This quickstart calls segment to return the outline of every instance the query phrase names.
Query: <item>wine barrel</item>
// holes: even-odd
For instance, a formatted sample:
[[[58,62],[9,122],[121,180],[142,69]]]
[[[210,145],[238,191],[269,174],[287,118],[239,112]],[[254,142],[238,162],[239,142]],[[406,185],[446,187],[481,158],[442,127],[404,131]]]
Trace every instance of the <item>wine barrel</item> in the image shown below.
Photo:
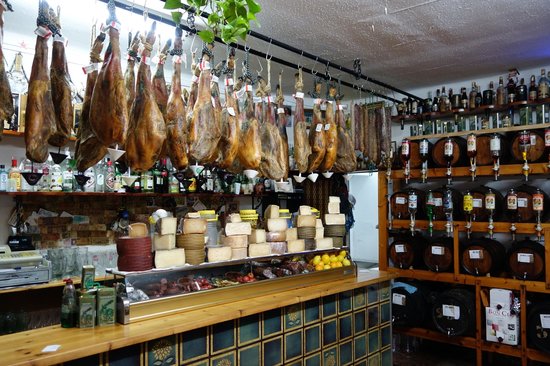
[[[464,166],[467,160],[466,149],[466,139],[459,137],[452,137],[453,143],[453,158],[451,162],[451,166]],[[444,156],[444,148],[447,138],[440,138],[433,146],[431,155],[435,165],[441,167],[447,167],[447,162]]]
[[[544,136],[540,131],[530,130],[531,145],[527,154],[529,162],[537,162],[545,158],[545,145]],[[515,132],[509,134],[510,146],[510,151],[512,159],[518,162],[523,162],[523,158],[522,153],[519,142],[520,138],[519,132]]]
[[[392,321],[394,326],[414,327],[423,325],[427,317],[427,303],[428,291],[426,285],[417,281],[395,281],[392,287]]]
[[[452,272],[453,268],[453,238],[449,237],[442,237],[431,240],[425,247],[423,256],[424,264],[431,270],[435,272]]]
[[[533,208],[533,194],[537,192],[537,188],[524,184],[514,189],[516,190],[517,196],[517,206],[518,204],[517,214],[514,221],[519,222],[536,222],[536,212]],[[545,192],[541,191],[544,197],[543,207],[545,208],[542,214],[543,221],[546,216],[545,212],[548,212],[548,208],[550,204],[550,199]],[[508,210],[506,215],[511,216],[510,212]],[[505,203],[507,199],[508,195],[507,193],[506,198]]]
[[[469,274],[479,276],[484,276],[488,274],[494,275],[498,275],[501,273],[506,256],[506,249],[501,243],[495,240],[487,238],[469,239],[462,244],[461,265],[464,271]]]
[[[547,353],[550,353],[550,328],[546,328],[548,325],[543,326],[541,319],[541,315],[550,315],[550,302],[544,301],[532,301],[533,305],[529,306],[528,310],[526,331],[527,331],[528,346],[533,346],[538,349]]]
[[[534,241],[530,240],[526,238],[522,241],[514,242],[507,254],[507,260],[509,272],[516,278],[527,280],[538,280],[543,278],[545,273],[545,249],[543,245]]]
[[[409,231],[409,233],[397,235],[389,247],[389,257],[394,267],[402,269],[415,268],[423,267],[423,262],[422,255],[426,240],[418,231],[413,237]]]
[[[443,292],[436,296],[431,308],[432,320],[437,330],[449,336],[453,336],[468,335],[472,334],[475,329],[475,296],[473,292],[469,290],[460,288],[454,288]]]
[[[433,190],[433,195],[435,203],[434,214],[434,220],[438,221],[442,221],[446,220],[446,217],[443,206],[443,197],[444,193],[447,188],[448,187],[444,186],[439,189]],[[452,192],[453,202],[453,220],[460,220],[464,218],[462,209],[463,203],[463,194],[459,191],[453,188],[450,188]]]
[[[422,160],[420,156],[420,150],[419,148],[420,144],[420,140],[414,140],[410,142],[410,158],[409,163],[411,169],[420,169],[422,165]],[[433,161],[430,155],[428,157],[428,166],[433,166]],[[430,152],[433,148],[433,144],[430,142],[428,142],[428,151]],[[400,157],[401,147],[399,147],[399,155]],[[405,168],[402,165],[401,168]]]
[[[476,148],[477,152],[476,157],[476,165],[481,166],[493,165],[493,159],[491,154],[490,145],[491,135],[478,135],[476,139]],[[510,150],[508,141],[505,136],[500,135],[501,151],[501,155],[499,161],[500,164],[504,164],[510,161]]]
[[[473,217],[473,221],[481,222],[488,221],[490,213],[485,207],[485,195],[489,192],[489,188],[485,186],[480,186],[470,191],[473,197],[473,209],[472,213]],[[490,189],[495,195],[495,209],[493,212],[493,220],[496,220],[502,215],[504,206],[504,199],[501,193],[494,189]],[[465,218],[466,216],[463,210],[463,205],[461,202],[461,208]]]
[[[400,191],[393,193],[390,198],[391,214],[394,219],[409,219],[410,215],[408,209],[408,197],[410,189]],[[423,191],[414,188],[412,189],[417,195],[417,208],[416,219],[420,219],[425,217],[425,195]]]

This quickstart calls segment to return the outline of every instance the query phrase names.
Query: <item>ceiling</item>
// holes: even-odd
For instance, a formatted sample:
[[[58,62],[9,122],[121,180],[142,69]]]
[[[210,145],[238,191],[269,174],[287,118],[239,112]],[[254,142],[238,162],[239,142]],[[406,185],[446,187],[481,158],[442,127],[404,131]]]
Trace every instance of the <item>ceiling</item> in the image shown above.
[[[363,74],[407,91],[427,86],[449,84],[455,81],[468,80],[483,76],[505,74],[509,68],[527,69],[550,64],[550,8],[547,0],[340,0],[336,2],[328,0],[258,0],[263,8],[258,18],[261,27],[253,26],[254,30],[267,36],[351,69],[355,58],[361,58]],[[63,27],[70,40],[68,52],[69,61],[77,70],[87,60],[91,25],[95,17],[102,21],[105,17],[105,3],[97,0],[50,0],[50,6],[61,6]],[[12,0],[15,12],[5,14],[5,47],[12,50],[23,47],[28,54],[33,54],[35,19],[39,0],[27,1]],[[257,50],[324,73],[325,65],[249,37],[247,45]],[[169,12],[162,9],[162,0],[118,0],[130,7],[141,8],[145,5],[153,13],[158,13],[169,19]],[[273,80],[280,69],[284,71],[283,87],[289,95],[294,86],[293,78],[294,70],[273,64],[271,70]],[[378,86],[362,81],[355,81],[353,77],[331,68],[330,73],[333,78],[338,78],[385,93],[389,92]],[[143,25],[143,18],[121,10],[117,13],[123,24]],[[172,36],[172,27],[163,25],[159,30],[163,41]],[[263,67],[266,73],[266,59],[252,59],[251,66],[256,69]],[[216,48],[217,61],[224,57],[226,48],[218,44]],[[120,42],[124,50],[127,41],[127,30],[123,29]],[[189,37],[183,48],[190,49],[193,37]],[[29,74],[31,57],[27,57],[27,71]],[[236,56],[243,60],[245,56],[241,53]],[[304,79],[307,88],[311,79]],[[167,69],[167,80],[172,72]],[[195,47],[201,43],[196,39]]]

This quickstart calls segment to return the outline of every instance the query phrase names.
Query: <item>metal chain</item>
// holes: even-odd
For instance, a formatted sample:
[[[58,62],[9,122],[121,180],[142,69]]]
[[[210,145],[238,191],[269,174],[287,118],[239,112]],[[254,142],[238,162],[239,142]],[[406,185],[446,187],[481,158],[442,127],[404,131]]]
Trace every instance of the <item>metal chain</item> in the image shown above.
[[[232,75],[234,71],[234,68],[230,68],[228,67],[229,63],[226,62],[222,71],[224,75],[230,74]],[[227,45],[227,59],[228,59],[235,56],[235,48],[230,46],[231,45]]]
[[[247,50],[245,46],[245,60],[243,61],[244,71],[243,76],[244,78],[249,80],[252,85],[256,84],[256,79],[253,75],[250,70],[249,59],[249,47]]]
[[[169,52],[170,55],[173,56],[180,56],[184,53],[183,52],[182,48],[175,49],[175,43],[177,42],[174,42],[174,48],[172,48]],[[182,38],[183,32],[181,25],[177,25],[175,35],[176,39],[178,39]]]
[[[188,28],[190,29],[187,33],[188,36],[192,34],[196,34],[195,17],[195,13],[194,9],[189,9],[187,13],[187,18]]]
[[[212,50],[207,46],[210,44],[214,45],[212,44],[214,43],[203,43],[202,54],[203,55],[207,55],[212,63],[214,58]]]
[[[358,58],[354,60],[353,65],[354,70],[355,74],[355,78],[358,80],[360,79],[362,74],[361,67],[361,60]]]
[[[55,35],[57,35],[61,36],[60,29],[56,26],[54,22],[52,22],[49,13],[49,7],[48,5],[45,1],[40,3],[39,8],[39,14],[37,18],[37,26],[41,26],[46,27]]]

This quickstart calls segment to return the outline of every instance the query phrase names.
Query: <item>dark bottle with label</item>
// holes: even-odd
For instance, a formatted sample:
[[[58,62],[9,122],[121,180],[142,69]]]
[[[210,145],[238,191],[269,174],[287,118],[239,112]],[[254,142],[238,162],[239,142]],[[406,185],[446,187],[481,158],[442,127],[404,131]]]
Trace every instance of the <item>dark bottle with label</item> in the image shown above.
[[[522,78],[520,79],[520,83],[516,88],[516,101],[527,101],[528,99],[528,94],[527,87],[524,82],[524,78]]]
[[[503,82],[503,76],[499,77],[499,85],[497,89],[496,96],[496,104],[500,106],[505,105],[506,103],[506,99],[505,90]]]
[[[162,189],[163,189],[161,170],[160,162],[158,162],[154,165],[152,173],[153,177],[153,191],[156,193],[163,193]]]
[[[538,90],[538,94],[537,96],[538,100],[546,99],[546,98],[550,97],[550,90],[548,78],[547,79],[545,69],[541,69],[541,76],[539,80]]]
[[[452,89],[449,89],[450,99],[451,108],[452,110],[456,110],[460,109],[462,105],[461,100],[461,95],[459,94],[453,94],[453,93]]]
[[[530,79],[529,94],[529,101],[533,102],[537,100],[537,96],[538,88],[537,90],[535,75],[531,75]]]
[[[72,279],[68,278],[69,279],[64,280],[65,286],[63,290],[61,310],[61,315],[60,319],[61,327],[66,328],[71,328],[76,326],[77,314],[77,310],[76,291]]]
[[[169,171],[167,168],[166,162],[167,162],[166,158],[162,158],[164,159],[161,159],[161,168],[162,188],[162,193],[169,193]]]
[[[441,93],[439,99],[439,111],[442,112],[442,113],[447,111],[448,109],[448,97],[446,93],[445,86],[443,86],[441,90]]]
[[[414,99],[412,99],[411,106],[411,114],[414,115],[418,114],[418,100]]]
[[[412,113],[412,103],[413,105],[412,98],[410,97],[408,97],[406,101],[406,115],[411,115]]]
[[[509,78],[509,80],[507,86],[507,97],[508,103],[512,103],[516,101],[516,84],[514,79],[511,75]]]
[[[492,81],[489,84],[489,89],[484,91],[483,92],[483,105],[488,106],[493,106],[494,104],[494,85]]]
[[[477,87],[476,82],[472,82],[472,85],[471,90],[469,94],[469,109],[471,110],[475,109],[476,103],[477,91]]]
[[[430,113],[432,110],[432,95],[431,90],[429,93],[428,91],[428,96],[423,102],[423,113]]]
[[[440,89],[437,89],[436,92],[436,94],[433,99],[432,108],[432,112],[439,112],[439,105],[440,93]]]
[[[465,110],[468,109],[468,97],[466,91],[466,87],[462,87],[461,90],[461,94],[460,98],[461,104],[461,108]]]
[[[481,88],[478,84],[477,86],[477,90],[475,100],[475,104],[476,108],[480,107],[482,105],[483,101],[483,96],[481,90]]]

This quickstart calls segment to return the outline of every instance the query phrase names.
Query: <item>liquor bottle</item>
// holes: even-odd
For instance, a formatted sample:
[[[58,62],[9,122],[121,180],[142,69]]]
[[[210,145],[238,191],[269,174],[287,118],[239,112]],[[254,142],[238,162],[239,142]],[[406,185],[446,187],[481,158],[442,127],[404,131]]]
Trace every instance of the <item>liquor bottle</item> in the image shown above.
[[[482,94],[480,85],[477,85],[477,89],[475,99],[475,104],[476,108],[478,108],[482,105],[483,101],[483,94]]]
[[[486,106],[493,106],[494,104],[494,85],[492,81],[489,84],[489,89],[484,91],[483,92],[482,104]]]
[[[450,101],[451,109],[453,110],[457,110],[461,108],[462,107],[461,98],[461,94],[454,94],[452,89],[451,88],[449,89]]]
[[[487,193],[485,195],[485,209],[490,212],[489,213],[489,218],[488,231],[491,239],[493,239],[493,228],[494,230],[493,220],[494,212],[496,208],[496,197],[494,192],[493,192],[491,188],[489,188]]]
[[[471,90],[469,94],[469,108],[470,110],[474,110],[476,105],[477,89],[476,82],[473,81],[472,84]]]
[[[172,170],[172,174],[170,174],[169,193],[179,193],[179,182],[174,175],[175,172],[176,174],[176,170],[174,167]]]
[[[542,234],[542,230],[541,221],[544,210],[544,195],[538,187],[532,197],[533,212],[534,210],[536,213],[536,220],[537,226],[536,224],[535,230],[537,234],[538,241],[541,242]]]
[[[76,293],[75,288],[73,284],[72,279],[69,278],[65,280],[65,286],[63,290],[61,311],[61,315],[60,319],[61,327],[66,328],[71,328],[76,326],[77,320],[77,308]]]
[[[461,104],[461,108],[465,110],[468,109],[468,97],[466,91],[466,87],[462,87],[461,90],[461,94],[460,98]]]
[[[403,116],[406,114],[406,98],[403,98],[402,102],[398,103],[397,107],[398,115]]]
[[[417,99],[413,99],[412,101],[411,108],[411,114],[414,115],[418,114],[418,101]]]
[[[473,182],[475,179],[477,166],[476,162],[477,150],[477,136],[472,133],[467,136],[467,155],[470,160],[470,169],[472,180]]]
[[[142,192],[153,192],[154,190],[154,183],[153,168],[143,172],[142,177]]]
[[[466,215],[467,221],[466,227],[467,229],[467,237],[470,238],[472,224],[473,216],[472,218],[473,206],[473,197],[469,190],[467,190],[464,195],[463,198],[463,210]]]
[[[490,142],[490,148],[491,156],[493,160],[493,164],[494,178],[496,180],[498,180],[500,166],[499,165],[499,161],[501,153],[501,146],[500,137],[498,134],[494,133],[491,137]]]
[[[528,154],[531,147],[531,134],[528,130],[523,130],[518,133],[519,135],[519,147],[522,154],[522,157],[524,161],[524,164],[522,168],[522,171],[525,177],[525,180],[528,181],[529,170],[528,159]]]
[[[19,167],[22,174],[23,173],[31,173],[32,171],[32,165],[31,161],[27,158],[26,158],[21,161],[21,162]],[[26,192],[32,192],[33,190],[33,186],[31,186],[22,176],[21,181],[21,191]]]
[[[545,143],[545,149],[546,153],[548,156],[548,163],[547,167],[550,168],[550,128],[546,128],[544,133]]]
[[[428,230],[430,237],[433,235],[433,218],[435,207],[435,201],[433,195],[433,193],[430,189],[427,194],[426,208],[426,212],[429,223],[428,228]]]
[[[133,192],[137,193],[141,193],[142,191],[142,173],[139,173],[139,174],[138,178],[134,181],[133,186]]]
[[[512,103],[516,101],[516,83],[512,74],[510,74],[509,79],[507,86],[507,99],[508,103]]]
[[[404,170],[405,180],[407,184],[410,176],[410,159],[411,155],[410,148],[410,143],[409,139],[406,138],[402,140],[400,156]]]
[[[454,142],[452,138],[448,137],[444,145],[444,159],[446,160],[447,164],[447,168],[446,175],[448,180],[448,184],[451,184],[452,179],[452,175],[451,166],[454,156]]]
[[[115,178],[115,169],[113,166],[112,161],[108,157],[104,176],[105,174],[105,192],[114,192]]]
[[[440,89],[437,89],[436,92],[436,96],[434,96],[432,106],[432,112],[439,112],[439,105],[440,93]]]
[[[524,82],[524,78],[522,78],[520,79],[520,83],[516,88],[516,101],[527,101],[528,99],[528,92],[527,87]]]
[[[40,181],[39,180],[40,187],[40,191],[49,191],[50,187],[50,174],[51,168],[53,164],[53,160],[50,154],[48,154],[48,157],[46,161],[42,164],[41,169],[43,175]]]
[[[84,185],[84,192],[95,192],[96,176],[95,170],[93,166],[92,166],[87,169],[84,173],[85,176],[89,177],[89,178]]]
[[[411,115],[412,113],[412,98],[410,97],[409,96],[406,100],[406,115]]]
[[[425,100],[424,98],[423,107],[423,113],[428,113],[432,112],[432,92],[430,91],[428,92],[428,96]]]
[[[410,215],[410,224],[411,236],[414,236],[415,222],[415,216],[417,211],[418,205],[418,197],[415,191],[411,189],[408,194],[408,211]]]
[[[74,160],[70,156],[70,152],[67,147],[65,150],[65,155],[67,155],[61,166],[62,170],[62,177],[63,181],[62,186],[62,190],[65,192],[69,192],[73,191],[74,170],[73,167]]]
[[[96,182],[95,191],[98,192],[105,192],[105,165],[103,159],[101,159],[96,165]]]
[[[166,158],[162,158],[164,159],[161,159],[161,168],[162,188],[162,193],[168,193],[169,191],[169,172],[167,168],[166,163],[167,162]]]
[[[160,162],[156,162],[152,169],[153,181],[153,191],[156,193],[162,193],[162,180],[160,168]]]
[[[115,173],[114,184],[114,190],[115,192],[119,192],[123,187],[122,175],[120,169],[118,165],[119,164],[115,162],[114,173]]]
[[[5,168],[5,166],[6,165],[2,164],[0,166],[0,192],[5,192],[7,191],[8,183],[8,174]]]
[[[545,69],[541,69],[541,76],[539,80],[538,89],[537,99],[540,100],[550,97],[550,93],[549,82],[546,76],[546,74]]]
[[[424,183],[426,182],[427,174],[428,163],[429,151],[429,141],[425,138],[424,138],[420,141],[419,146],[419,153],[422,163],[422,169],[421,167],[422,175],[422,182]]]
[[[50,191],[62,191],[63,185],[63,173],[60,165],[58,164],[54,164],[51,168],[49,176],[50,176]]]
[[[529,94],[529,101],[532,102],[536,101],[537,100],[537,96],[538,88],[537,90],[535,75],[531,75],[530,79]]]
[[[439,111],[443,113],[447,111],[448,111],[448,103],[449,105],[448,97],[446,93],[445,86],[443,86],[441,90],[441,93],[439,99]]]
[[[503,78],[501,75],[499,78],[499,85],[497,89],[496,96],[496,104],[499,106],[505,105],[506,103],[506,99],[505,90],[503,82]]]
[[[447,187],[443,195],[443,209],[446,216],[447,221],[445,227],[446,225],[446,229],[447,235],[448,237],[452,237],[453,229],[453,200],[452,193],[451,189]]]
[[[21,172],[17,165],[17,159],[12,158],[12,163],[11,167],[8,172],[8,185],[9,191],[13,192],[17,192],[21,191]],[[10,183],[11,180],[11,185]]]

